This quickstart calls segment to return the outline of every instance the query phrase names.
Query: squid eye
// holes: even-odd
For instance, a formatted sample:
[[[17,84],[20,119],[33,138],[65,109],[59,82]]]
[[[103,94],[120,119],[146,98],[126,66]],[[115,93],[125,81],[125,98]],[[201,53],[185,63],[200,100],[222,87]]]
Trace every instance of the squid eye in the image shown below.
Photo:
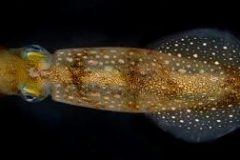
[[[34,97],[30,95],[23,95],[23,99],[27,101],[28,102],[37,102],[41,100],[37,99],[37,97]]]
[[[25,47],[24,46],[22,54],[22,58],[27,59],[30,57],[31,59],[34,55],[35,59],[36,57],[41,58],[45,58],[43,57],[47,56],[48,53],[47,50],[46,50],[40,46],[38,45],[30,45]]]
[[[42,47],[38,45],[29,45],[24,47],[24,51],[29,52],[34,52],[47,53],[47,50]]]
[[[38,45],[31,45],[24,47],[30,50],[41,52],[45,52],[46,50],[42,47]]]
[[[36,85],[25,85],[27,84],[23,85],[20,88],[21,97],[26,101],[29,102],[38,102],[44,100],[49,94],[49,92],[47,92],[46,87],[41,87],[41,88]]]
[[[43,67],[45,69],[49,68],[51,64],[52,60],[52,58],[48,51],[41,47],[42,46],[36,45],[32,45],[24,47],[22,53],[21,52],[21,57],[26,60],[27,60],[33,64],[39,65]]]

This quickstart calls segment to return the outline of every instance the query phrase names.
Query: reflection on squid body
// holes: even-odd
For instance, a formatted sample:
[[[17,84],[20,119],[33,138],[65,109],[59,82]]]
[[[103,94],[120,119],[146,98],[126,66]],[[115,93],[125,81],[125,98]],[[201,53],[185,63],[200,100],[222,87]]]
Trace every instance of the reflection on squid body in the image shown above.
[[[70,104],[72,105],[112,111],[136,113],[144,113],[156,123],[161,128],[181,139],[191,142],[200,142],[212,140],[227,134],[239,127],[240,107],[239,109],[240,99],[240,54],[238,39],[227,33],[219,31],[206,29],[200,29],[173,35],[162,39],[151,45],[147,49],[114,47],[61,49],[50,55],[46,50],[39,46],[35,45],[18,49],[2,49],[0,56],[0,93],[7,95],[20,95],[29,102],[33,102],[42,100],[51,95],[54,101]]]

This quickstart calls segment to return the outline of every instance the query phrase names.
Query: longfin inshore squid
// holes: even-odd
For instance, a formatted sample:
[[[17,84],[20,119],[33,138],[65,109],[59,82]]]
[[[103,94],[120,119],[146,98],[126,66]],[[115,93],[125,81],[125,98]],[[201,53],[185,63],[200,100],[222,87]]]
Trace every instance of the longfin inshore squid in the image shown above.
[[[0,94],[5,95],[18,95],[28,102],[37,102],[45,99],[46,97],[51,96],[54,101],[82,107],[119,112],[138,113],[144,113],[151,119],[161,128],[178,138],[182,139],[189,142],[202,142],[214,140],[240,127],[240,44],[237,38],[228,33],[221,31],[209,29],[197,29],[197,30],[182,32],[162,39],[144,49],[136,48],[111,47],[89,48],[80,48],[60,49],[51,54],[43,48],[37,45],[33,45],[21,48],[13,49],[0,49]]]

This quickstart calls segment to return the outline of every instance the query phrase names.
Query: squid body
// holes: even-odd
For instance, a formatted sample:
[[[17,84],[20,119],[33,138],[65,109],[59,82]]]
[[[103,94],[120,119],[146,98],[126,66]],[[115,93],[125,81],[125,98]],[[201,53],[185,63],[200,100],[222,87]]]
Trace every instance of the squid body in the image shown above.
[[[48,53],[45,49],[37,45],[15,49],[1,49],[0,60],[0,93],[6,95],[21,95],[26,101],[31,102],[39,101],[44,99],[50,95],[54,101],[70,104],[72,105],[112,111],[136,113],[144,113],[163,129],[171,133],[177,137],[190,142],[201,142],[215,139],[224,135],[238,128],[240,124],[240,50],[240,44],[238,40],[228,33],[214,30],[204,29],[200,29],[176,34],[162,39],[148,47],[148,49],[112,47],[96,48],[83,48],[61,49],[52,54]]]

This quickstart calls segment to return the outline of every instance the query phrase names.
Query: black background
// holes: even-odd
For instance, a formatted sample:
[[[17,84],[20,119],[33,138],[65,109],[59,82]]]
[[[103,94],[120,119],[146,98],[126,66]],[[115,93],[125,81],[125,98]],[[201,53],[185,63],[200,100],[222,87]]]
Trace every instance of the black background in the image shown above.
[[[180,31],[198,28],[216,28],[230,32],[240,38],[240,19],[239,4],[228,1],[217,2],[203,1],[184,2],[164,1],[149,1],[99,0],[29,1],[21,1],[15,2],[10,0],[0,3],[0,44],[7,47],[19,47],[30,44],[39,44],[52,52],[57,49],[71,47],[114,46],[143,47],[161,37]],[[175,139],[170,135],[158,128],[142,115],[136,115],[99,111],[56,103],[49,99],[35,104],[28,103],[17,97],[0,97],[0,156],[9,158],[14,156],[34,159],[39,158],[50,159],[103,159],[157,159],[165,159],[170,157],[183,158],[196,158],[221,157],[225,155],[229,157],[238,156],[240,141],[239,130],[216,141],[202,144],[191,144]]]

